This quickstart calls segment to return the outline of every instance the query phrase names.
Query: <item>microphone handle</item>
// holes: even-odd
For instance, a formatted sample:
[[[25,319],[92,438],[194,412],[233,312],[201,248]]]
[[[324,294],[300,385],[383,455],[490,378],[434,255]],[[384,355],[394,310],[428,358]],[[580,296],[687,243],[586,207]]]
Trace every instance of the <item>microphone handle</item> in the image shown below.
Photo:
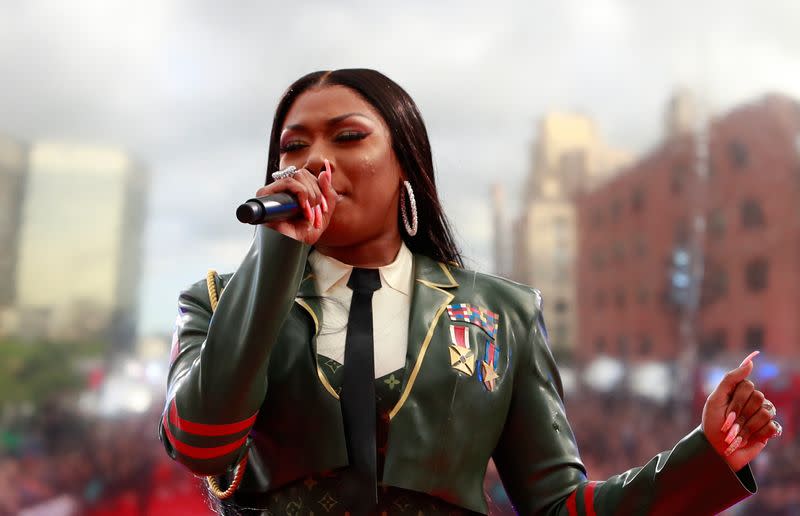
[[[237,218],[240,222],[255,225],[274,221],[291,219],[300,214],[300,208],[296,199],[291,195],[284,193],[278,193],[260,197],[252,198],[239,206],[236,211]]]

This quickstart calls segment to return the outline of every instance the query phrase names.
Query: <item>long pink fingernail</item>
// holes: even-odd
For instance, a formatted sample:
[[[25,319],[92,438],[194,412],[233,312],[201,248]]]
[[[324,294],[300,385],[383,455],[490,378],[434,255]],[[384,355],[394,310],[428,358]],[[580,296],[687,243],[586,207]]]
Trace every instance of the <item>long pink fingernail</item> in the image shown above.
[[[741,363],[739,367],[741,367],[745,365],[758,355],[761,351],[757,350],[749,354]]]
[[[304,203],[304,208],[305,216],[307,220],[312,221],[312,214],[310,204],[308,200],[307,199]]]
[[[315,220],[314,225],[317,229],[321,228],[322,224],[322,213],[320,205],[316,205],[314,209],[315,215]]]
[[[330,164],[329,160],[325,159],[324,162],[326,171],[330,174],[332,174],[333,170]]]
[[[324,194],[321,197],[321,202],[323,214],[328,212],[328,204]]]
[[[728,415],[721,429],[721,432],[727,432],[731,427],[731,426],[736,418],[736,413],[732,411],[728,414]]]
[[[742,438],[743,437],[739,436],[732,442],[731,442],[729,447],[725,450],[725,456],[729,456],[730,455],[738,449],[742,442]]]
[[[731,428],[728,433],[725,439],[725,444],[729,444],[732,442],[739,432],[740,426],[737,422]]]

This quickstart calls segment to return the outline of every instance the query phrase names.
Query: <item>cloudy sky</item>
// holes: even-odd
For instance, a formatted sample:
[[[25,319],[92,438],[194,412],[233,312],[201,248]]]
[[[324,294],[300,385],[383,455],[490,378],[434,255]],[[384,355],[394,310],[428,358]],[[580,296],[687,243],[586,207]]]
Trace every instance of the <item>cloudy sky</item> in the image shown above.
[[[292,80],[311,70],[347,67],[378,68],[404,86],[418,102],[430,129],[441,194],[471,267],[491,271],[489,184],[499,180],[513,193],[526,174],[537,119],[549,109],[576,110],[591,115],[610,144],[641,154],[660,139],[663,104],[676,85],[694,88],[717,112],[775,90],[800,98],[800,2],[598,0],[461,2],[439,1],[373,2],[175,1],[1,1],[0,8],[0,131],[22,141],[59,140],[124,147],[147,164],[151,178],[144,275],[141,287],[142,328],[145,333],[169,331],[174,320],[176,294],[181,288],[203,277],[207,268],[234,271],[253,233],[234,220],[234,207],[257,189],[263,177],[268,129],[278,96]]]

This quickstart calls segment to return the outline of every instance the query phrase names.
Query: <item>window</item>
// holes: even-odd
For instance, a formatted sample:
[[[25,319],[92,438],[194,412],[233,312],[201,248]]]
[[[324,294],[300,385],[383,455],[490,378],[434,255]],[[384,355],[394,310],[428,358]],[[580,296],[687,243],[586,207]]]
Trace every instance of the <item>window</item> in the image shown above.
[[[762,226],[765,224],[764,215],[760,205],[756,199],[747,199],[741,203],[740,208],[742,226],[746,228],[754,228]]]
[[[602,250],[595,250],[592,254],[592,263],[593,267],[597,270],[602,270],[605,264],[605,256]]]
[[[617,340],[617,344],[619,355],[623,357],[627,355],[629,350],[628,343],[628,339],[625,335],[620,335]]]
[[[639,346],[641,355],[647,356],[652,352],[653,346],[653,341],[647,334],[641,337]]]
[[[756,350],[763,349],[764,341],[764,328],[759,325],[755,325],[747,327],[745,334],[745,344],[746,352],[751,352]]]
[[[674,237],[676,244],[686,244],[689,240],[690,233],[688,220],[685,218],[681,218],[676,225],[674,231]]]
[[[670,188],[674,195],[678,195],[683,191],[688,173],[688,165],[685,163],[677,163],[673,165]]]
[[[613,256],[615,260],[619,263],[623,262],[624,258],[624,244],[620,241],[616,241],[613,245]]]
[[[595,349],[598,354],[603,353],[605,353],[606,349],[606,342],[604,337],[600,336],[599,336],[595,338],[595,346],[594,344]]]
[[[637,235],[634,239],[633,247],[633,251],[636,257],[643,258],[647,253],[647,248],[645,238],[641,235]]]
[[[738,168],[743,168],[747,166],[748,162],[748,151],[746,146],[742,142],[734,141],[729,143],[728,150],[731,163]]]
[[[622,203],[618,198],[612,202],[611,209],[611,215],[613,223],[618,221],[622,213]]]
[[[649,291],[644,287],[639,287],[637,294],[637,300],[640,305],[646,305],[649,300],[650,294],[649,296]]]
[[[603,226],[605,220],[603,210],[596,207],[592,212],[592,223],[595,228],[599,228]]]
[[[759,258],[749,262],[746,267],[746,272],[745,270],[747,288],[752,292],[758,292],[767,288],[768,284],[768,275],[769,265],[767,259]]]
[[[708,271],[705,275],[703,282],[702,298],[701,302],[705,305],[711,304],[728,294],[728,286],[729,284],[727,271],[719,265],[711,264],[708,267]]]
[[[708,218],[708,232],[710,236],[716,239],[721,239],[725,235],[726,223],[723,211],[718,208],[711,212]]]
[[[699,353],[702,358],[708,359],[725,350],[726,346],[727,334],[725,329],[717,329],[712,331],[702,338],[699,347]]]
[[[625,292],[621,289],[617,289],[615,293],[615,303],[618,308],[624,308],[626,301]]]
[[[643,210],[645,202],[644,201],[644,192],[641,187],[637,187],[632,193],[631,204],[632,211],[635,213],[639,213]]]
[[[554,305],[555,312],[559,314],[562,314],[566,312],[568,308],[568,304],[562,299],[558,299]]]
[[[598,290],[595,294],[595,304],[596,308],[601,309],[605,306],[606,302],[606,295],[604,291],[602,290]]]

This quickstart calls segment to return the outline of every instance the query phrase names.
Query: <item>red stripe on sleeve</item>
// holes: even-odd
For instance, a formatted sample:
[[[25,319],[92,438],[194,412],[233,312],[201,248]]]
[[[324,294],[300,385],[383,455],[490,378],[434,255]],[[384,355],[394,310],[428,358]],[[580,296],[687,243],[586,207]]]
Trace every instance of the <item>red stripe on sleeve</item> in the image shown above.
[[[221,446],[204,448],[202,447],[191,446],[181,442],[175,437],[170,428],[170,426],[165,420],[164,428],[168,439],[175,450],[182,454],[193,459],[210,459],[220,457],[228,454],[239,449],[246,441],[247,435],[229,444]]]
[[[181,418],[178,414],[174,398],[170,405],[169,414],[170,421],[180,431],[203,436],[220,436],[238,433],[245,430],[249,430],[252,426],[257,416],[257,413],[245,420],[233,423],[216,425],[212,424],[204,424],[191,422]]]
[[[577,516],[576,500],[577,488],[568,498],[566,502],[566,506],[569,516]]]
[[[586,486],[584,492],[584,500],[586,511],[586,516],[596,516],[593,504],[594,502],[594,490],[598,482],[589,482]]]

